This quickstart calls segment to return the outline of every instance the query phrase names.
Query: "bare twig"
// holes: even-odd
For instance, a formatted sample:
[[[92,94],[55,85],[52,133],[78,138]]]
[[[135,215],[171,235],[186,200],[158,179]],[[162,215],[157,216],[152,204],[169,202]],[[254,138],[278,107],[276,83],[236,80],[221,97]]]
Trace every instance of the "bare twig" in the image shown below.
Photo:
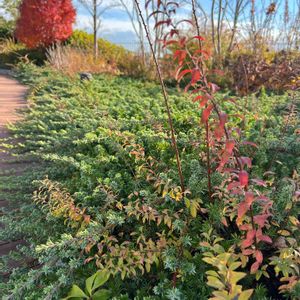
[[[138,0],[134,0],[140,17],[142,23],[145,31],[150,48],[153,58],[159,79],[163,95],[166,108],[168,116],[168,121],[170,129],[171,136],[173,147],[175,152],[178,172],[181,187],[183,194],[185,190],[184,184],[184,180],[182,172],[181,162],[175,134],[169,102],[168,96],[165,84],[163,78],[160,66],[156,57],[153,45],[151,39],[148,27],[147,26],[141,10],[140,4]]]

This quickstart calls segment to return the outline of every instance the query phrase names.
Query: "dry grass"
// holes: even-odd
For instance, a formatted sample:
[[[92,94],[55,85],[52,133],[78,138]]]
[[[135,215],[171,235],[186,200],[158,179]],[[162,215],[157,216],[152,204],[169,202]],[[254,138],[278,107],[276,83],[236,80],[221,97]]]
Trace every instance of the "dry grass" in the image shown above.
[[[54,68],[68,75],[72,76],[77,74],[80,72],[101,73],[118,74],[118,70],[114,63],[110,62],[108,63],[100,54],[98,59],[95,62],[92,51],[73,47],[67,46],[56,45],[56,46],[49,48],[46,55],[48,64]]]

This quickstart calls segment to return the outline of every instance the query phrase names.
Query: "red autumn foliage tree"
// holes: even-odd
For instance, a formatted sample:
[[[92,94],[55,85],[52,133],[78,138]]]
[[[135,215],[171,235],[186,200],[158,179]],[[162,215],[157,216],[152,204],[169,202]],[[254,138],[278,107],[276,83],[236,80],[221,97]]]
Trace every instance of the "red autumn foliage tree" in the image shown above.
[[[19,41],[24,43],[28,48],[45,47],[57,42],[66,40],[72,33],[72,26],[75,20],[76,12],[72,4],[71,0],[23,0],[20,6],[20,16],[17,22],[16,32],[16,36]]]

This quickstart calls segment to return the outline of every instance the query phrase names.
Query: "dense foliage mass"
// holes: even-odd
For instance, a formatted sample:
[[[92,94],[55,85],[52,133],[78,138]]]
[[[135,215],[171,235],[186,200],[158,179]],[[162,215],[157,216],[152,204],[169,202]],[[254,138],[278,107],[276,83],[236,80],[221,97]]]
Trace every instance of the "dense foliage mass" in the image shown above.
[[[263,92],[257,97],[236,98],[229,94],[215,94],[215,101],[230,117],[230,127],[243,127],[240,139],[249,141],[240,148],[242,157],[253,156],[251,178],[263,178],[263,184],[256,185],[257,192],[265,192],[273,202],[272,216],[263,233],[272,239],[272,243],[260,245],[261,256],[255,258],[261,262],[258,270],[250,270],[255,260],[239,251],[244,235],[236,226],[239,203],[243,201],[239,196],[230,194],[225,183],[228,175],[214,172],[211,179],[214,189],[213,202],[208,191],[205,130],[199,123],[198,105],[176,91],[169,88],[170,99],[186,189],[185,196],[180,191],[176,163],[168,132],[167,117],[159,87],[155,84],[119,77],[96,76],[94,80],[87,82],[67,78],[46,68],[40,69],[31,65],[20,65],[18,78],[32,87],[29,97],[30,108],[24,121],[12,129],[21,142],[14,148],[15,153],[39,162],[34,171],[28,170],[22,181],[12,184],[13,178],[9,177],[2,183],[20,191],[20,197],[10,200],[20,209],[2,217],[7,226],[0,236],[0,240],[25,236],[30,245],[22,248],[15,258],[30,257],[34,268],[21,268],[13,272],[8,283],[1,285],[5,295],[11,299],[57,299],[67,295],[71,286],[76,283],[69,295],[90,295],[96,292],[104,299],[208,299],[213,291],[220,295],[228,288],[240,295],[238,299],[248,299],[252,292],[252,299],[280,299],[286,296],[296,300],[299,296],[299,223],[298,219],[300,174],[299,121],[299,96],[297,92],[281,95],[267,95]],[[33,202],[30,195],[35,190]]]
[[[72,33],[72,28],[75,18],[76,13],[71,0],[23,0],[20,5],[19,12],[20,15],[17,21],[16,28],[16,36],[19,41],[23,43],[29,48],[46,47],[54,43],[66,40]]]

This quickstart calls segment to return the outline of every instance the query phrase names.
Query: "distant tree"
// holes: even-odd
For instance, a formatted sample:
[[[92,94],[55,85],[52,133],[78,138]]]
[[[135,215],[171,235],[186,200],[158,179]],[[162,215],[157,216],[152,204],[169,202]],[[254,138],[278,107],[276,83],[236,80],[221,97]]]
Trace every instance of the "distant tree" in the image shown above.
[[[19,41],[24,43],[29,48],[46,47],[54,43],[66,40],[72,33],[72,26],[75,20],[76,12],[72,4],[71,0],[22,0],[20,7],[20,15],[17,21],[16,32],[16,36]]]
[[[119,5],[118,4],[117,2],[113,0],[78,0],[85,8],[88,12],[92,18],[92,22],[94,41],[93,45],[94,49],[94,58],[96,59],[98,56],[98,32],[100,28],[101,24],[101,18],[104,13],[108,10]]]

